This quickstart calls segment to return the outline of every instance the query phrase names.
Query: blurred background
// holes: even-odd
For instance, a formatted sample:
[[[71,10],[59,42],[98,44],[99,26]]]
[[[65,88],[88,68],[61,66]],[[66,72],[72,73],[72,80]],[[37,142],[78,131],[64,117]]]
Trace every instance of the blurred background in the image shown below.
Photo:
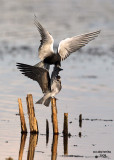
[[[26,95],[31,92],[35,103],[38,99],[42,97],[41,89],[37,83],[23,76],[16,68],[16,62],[19,62],[33,65],[39,62],[38,53],[38,48],[40,44],[40,36],[34,23],[34,15],[36,15],[40,23],[51,33],[54,38],[54,50],[56,50],[60,41],[65,38],[89,32],[95,31],[100,29],[101,31],[100,35],[93,41],[79,51],[73,54],[64,61],[62,63],[63,72],[60,73],[62,80],[62,89],[60,93],[57,97],[59,100],[57,101],[59,129],[61,134],[63,127],[63,116],[64,112],[69,112],[69,121],[73,121],[69,127],[69,131],[74,137],[69,140],[69,154],[79,154],[85,156],[95,156],[93,152],[95,150],[112,150],[114,147],[113,140],[114,140],[113,136],[114,128],[113,121],[109,123],[105,121],[99,122],[85,122],[82,128],[79,128],[77,119],[80,113],[82,114],[84,118],[89,118],[113,120],[114,110],[113,106],[114,102],[114,25],[114,0],[54,0],[6,0],[0,0],[0,145],[0,156],[2,160],[10,156],[17,160],[19,150],[20,140],[20,124],[19,117],[15,115],[18,113],[18,106],[17,99],[22,97],[23,106],[25,114],[25,118],[28,120],[26,108]],[[36,149],[35,158],[40,157],[40,159],[50,159],[51,155],[52,133],[52,128],[50,123],[50,131],[51,135],[48,147],[45,146],[45,136],[40,135],[38,145]],[[39,122],[39,129],[41,134],[45,134],[45,120],[48,119],[51,123],[51,109],[40,105],[35,105],[36,113]],[[62,138],[60,138],[58,145],[58,159],[65,159],[64,157],[60,158],[63,153],[63,149]],[[27,139],[24,156],[23,154],[25,160],[28,147],[28,141]],[[82,132],[82,138],[81,139],[77,136],[78,132]],[[114,155],[112,152],[109,157],[113,159]],[[95,144],[94,150],[92,144]],[[77,149],[74,145],[78,145]]]

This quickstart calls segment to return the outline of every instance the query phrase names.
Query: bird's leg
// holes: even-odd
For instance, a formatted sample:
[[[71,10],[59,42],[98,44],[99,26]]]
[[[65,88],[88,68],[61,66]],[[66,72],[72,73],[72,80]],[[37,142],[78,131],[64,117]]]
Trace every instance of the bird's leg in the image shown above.
[[[57,100],[59,100],[53,96],[51,97],[54,98]]]

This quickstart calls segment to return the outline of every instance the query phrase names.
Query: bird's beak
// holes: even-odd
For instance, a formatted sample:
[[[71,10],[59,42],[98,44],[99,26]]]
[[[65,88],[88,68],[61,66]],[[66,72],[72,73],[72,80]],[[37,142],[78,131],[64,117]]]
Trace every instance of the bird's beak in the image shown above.
[[[62,71],[63,69],[59,67],[59,71]]]

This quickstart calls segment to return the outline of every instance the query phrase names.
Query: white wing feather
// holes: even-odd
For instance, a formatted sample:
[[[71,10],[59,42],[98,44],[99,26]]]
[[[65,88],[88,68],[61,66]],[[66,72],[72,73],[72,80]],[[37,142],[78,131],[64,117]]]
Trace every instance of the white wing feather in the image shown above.
[[[36,26],[41,36],[41,43],[39,47],[39,57],[41,60],[45,60],[44,59],[52,54],[53,54],[54,51],[53,48],[54,39],[53,38],[48,31],[44,28],[43,27],[37,20],[36,15],[34,18],[34,23]]]
[[[99,31],[88,33],[72,37],[73,38],[68,38],[63,40],[59,43],[58,52],[61,57],[61,60],[63,60],[67,58],[70,54],[76,51],[87,44],[89,42],[99,35],[100,31],[99,29]]]

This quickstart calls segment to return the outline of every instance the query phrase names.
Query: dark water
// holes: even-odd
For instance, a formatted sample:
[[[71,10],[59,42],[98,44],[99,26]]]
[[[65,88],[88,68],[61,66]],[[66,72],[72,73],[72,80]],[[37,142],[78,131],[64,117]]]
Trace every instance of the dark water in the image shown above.
[[[39,61],[38,56],[37,49],[39,45],[40,36],[33,22],[35,13],[42,25],[46,27],[55,39],[55,50],[58,45],[59,41],[65,38],[91,31],[101,29],[102,31],[99,37],[78,52],[73,54],[61,64],[64,71],[60,74],[62,78],[62,89],[59,95],[57,95],[58,120],[59,130],[60,134],[58,138],[57,153],[57,159],[94,159],[114,159],[114,155],[113,151],[114,145],[114,106],[114,48],[113,44],[114,40],[114,0],[87,0],[83,1],[73,0],[63,0],[59,1],[46,0],[42,1],[38,0],[10,0],[12,1],[1,0],[0,5],[0,92],[0,160],[10,157],[14,159],[18,159],[21,137],[20,118],[16,115],[18,112],[18,104],[17,99],[22,98],[23,107],[27,124],[28,131],[29,129],[28,119],[26,107],[26,95],[29,93],[33,94],[34,104],[42,95],[40,87],[34,82],[21,75],[19,71],[16,68],[16,62],[21,62],[33,65]],[[51,107],[47,108],[41,105],[35,105],[35,111],[38,122],[39,130],[38,142],[35,148],[35,152],[34,159],[47,160],[52,158],[52,144],[54,141],[51,120]],[[68,140],[68,154],[64,156],[63,138],[62,135],[64,113],[69,113],[69,131],[72,136]],[[23,160],[26,160],[28,152],[30,135],[28,133],[26,140],[23,156]],[[46,145],[46,138],[45,134],[46,130],[46,119],[48,119],[50,132],[48,145]],[[83,120],[81,129],[79,126],[78,120],[79,114],[82,114]]]

